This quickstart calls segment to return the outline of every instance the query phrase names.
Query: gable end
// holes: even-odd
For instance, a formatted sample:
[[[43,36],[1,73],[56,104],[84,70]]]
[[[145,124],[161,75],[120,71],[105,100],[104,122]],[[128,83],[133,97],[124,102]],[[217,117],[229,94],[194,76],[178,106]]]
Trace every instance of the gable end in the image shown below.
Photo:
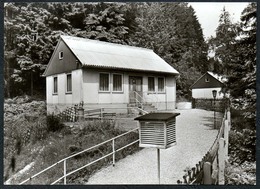
[[[54,51],[46,69],[43,75],[44,77],[56,74],[71,72],[73,70],[75,70],[80,68],[83,66],[78,61],[76,57],[69,48],[66,44],[62,39],[60,39]],[[62,53],[62,57],[61,59],[61,55]]]
[[[190,88],[191,89],[206,88],[210,88],[223,87],[224,85],[223,83],[211,75],[207,73],[206,73],[198,79]]]

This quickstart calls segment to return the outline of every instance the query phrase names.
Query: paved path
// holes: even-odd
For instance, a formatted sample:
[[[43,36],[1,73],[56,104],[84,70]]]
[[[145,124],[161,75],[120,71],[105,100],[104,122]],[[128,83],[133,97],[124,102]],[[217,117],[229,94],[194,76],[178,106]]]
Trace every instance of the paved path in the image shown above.
[[[213,112],[195,109],[189,110],[175,110],[182,114],[176,118],[177,145],[167,149],[160,149],[161,159],[161,184],[176,184],[177,180],[182,178],[185,168],[192,167],[202,159],[202,158],[212,145],[217,135],[217,130],[213,130]],[[86,184],[158,184],[157,173],[157,149],[153,148],[146,148],[117,162],[114,168],[112,165],[102,169],[91,177]]]

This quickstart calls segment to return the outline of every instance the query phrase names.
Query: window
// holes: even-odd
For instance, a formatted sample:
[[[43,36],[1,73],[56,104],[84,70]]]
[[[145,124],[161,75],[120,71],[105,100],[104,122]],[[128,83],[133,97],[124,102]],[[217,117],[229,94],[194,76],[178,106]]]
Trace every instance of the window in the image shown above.
[[[209,79],[206,75],[205,80],[205,82],[209,82]]]
[[[100,73],[99,84],[99,90],[102,91],[109,91],[109,74],[107,73]]]
[[[72,91],[72,75],[71,74],[67,74],[67,87],[66,92],[71,93]]]
[[[113,74],[113,91],[122,91],[122,75],[120,74]]]
[[[158,77],[158,91],[160,92],[164,92],[165,90],[165,81],[163,77]]]
[[[57,94],[58,92],[58,88],[57,77],[54,77],[53,80],[54,85],[53,86],[53,94]]]
[[[59,52],[59,58],[60,60],[63,59],[63,51]]]
[[[148,77],[148,91],[155,91],[155,86],[154,77]]]

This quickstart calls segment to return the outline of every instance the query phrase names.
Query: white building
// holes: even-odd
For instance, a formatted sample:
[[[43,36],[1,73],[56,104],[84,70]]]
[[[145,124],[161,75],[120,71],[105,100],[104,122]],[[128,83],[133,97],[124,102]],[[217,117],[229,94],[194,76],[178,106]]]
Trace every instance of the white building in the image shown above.
[[[46,80],[47,111],[50,113],[64,110],[65,108],[84,102],[84,109],[105,108],[109,109],[113,108],[113,112],[126,112],[128,105],[137,101],[144,103],[151,103],[159,110],[170,110],[175,109],[176,99],[176,81],[175,77],[179,74],[176,70],[151,50],[147,49],[87,39],[68,36],[61,36],[47,67],[44,73]]]

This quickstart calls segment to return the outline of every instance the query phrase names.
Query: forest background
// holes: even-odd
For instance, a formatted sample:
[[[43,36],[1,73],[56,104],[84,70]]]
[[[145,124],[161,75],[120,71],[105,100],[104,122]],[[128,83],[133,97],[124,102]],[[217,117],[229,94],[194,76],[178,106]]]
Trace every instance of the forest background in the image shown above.
[[[219,24],[216,30],[216,37],[212,37],[206,40],[204,39],[202,29],[193,9],[188,3],[177,2],[173,3],[4,3],[5,14],[4,21],[4,73],[5,95],[8,98],[26,94],[31,96],[37,95],[45,99],[45,79],[42,75],[49,61],[60,35],[69,35],[147,48],[151,49],[181,73],[177,80],[177,97],[189,100],[191,96],[190,86],[207,70],[222,75],[228,79],[226,85],[236,108],[246,110],[245,116],[249,118],[255,118],[256,96],[256,3],[249,3],[242,13],[240,22],[232,24],[232,18],[224,6],[219,19]]]
[[[5,100],[23,95],[28,95],[37,99],[45,100],[45,79],[42,75],[51,57],[60,35],[69,35],[151,49],[181,73],[177,79],[177,100],[191,100],[191,92],[189,88],[199,77],[207,71],[211,71],[227,78],[226,88],[230,95],[232,115],[232,130],[230,138],[230,156],[238,163],[249,161],[255,164],[256,156],[256,84],[256,43],[257,3],[249,3],[243,11],[239,22],[233,24],[231,16],[224,6],[220,15],[215,37],[204,39],[202,29],[194,10],[188,3],[179,2],[171,3],[32,3],[4,3],[4,56],[2,60],[4,67],[4,92]],[[233,181],[237,183],[245,183],[242,178],[243,182]],[[230,173],[234,173],[234,167]]]

